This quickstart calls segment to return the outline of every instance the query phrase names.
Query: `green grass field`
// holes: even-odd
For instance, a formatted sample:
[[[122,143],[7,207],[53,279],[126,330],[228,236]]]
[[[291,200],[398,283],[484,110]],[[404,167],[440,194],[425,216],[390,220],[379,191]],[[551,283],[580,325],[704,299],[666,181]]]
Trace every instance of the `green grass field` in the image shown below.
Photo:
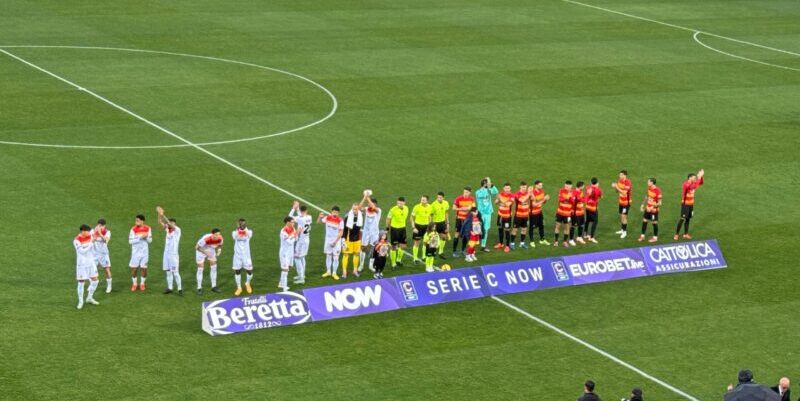
[[[451,200],[463,185],[475,185],[486,174],[497,182],[542,179],[551,194],[563,180],[599,177],[607,195],[601,205],[600,245],[568,250],[552,248],[480,255],[482,264],[634,246],[641,215],[633,212],[629,238],[617,239],[616,204],[609,185],[621,167],[630,170],[637,202],[649,176],[656,176],[665,194],[661,238],[669,242],[679,210],[680,185],[687,173],[705,167],[708,181],[699,191],[693,230],[697,238],[718,238],[730,267],[724,270],[665,276],[507,296],[502,299],[604,350],[700,400],[718,399],[741,367],[753,368],[757,380],[771,383],[784,374],[798,380],[798,309],[796,280],[800,122],[800,8],[794,0],[689,1],[591,0],[591,5],[692,29],[681,29],[562,0],[328,1],[146,1],[4,0],[0,6],[0,48],[98,94],[193,143],[228,141],[278,133],[321,120],[332,111],[333,101],[322,89],[295,76],[242,64],[166,54],[94,49],[13,47],[19,45],[90,46],[164,51],[251,63],[301,75],[327,88],[339,102],[332,118],[304,130],[259,140],[204,146],[208,151],[324,208],[356,201],[362,188],[372,188],[386,211],[391,199],[445,191]],[[192,147],[135,148],[185,143],[14,58],[0,52],[0,141],[78,146],[63,148],[0,144],[0,200],[3,226],[0,385],[4,399],[345,399],[349,400],[488,399],[570,400],[579,396],[584,379],[593,378],[604,400],[620,399],[634,386],[643,386],[647,400],[675,400],[683,398],[489,298],[217,338],[200,330],[200,303],[217,295],[165,296],[160,264],[164,233],[154,233],[147,293],[129,293],[127,232],[140,211],[155,225],[155,205],[163,205],[183,228],[181,266],[185,288],[194,288],[193,243],[214,226],[227,235],[241,215],[254,230],[255,291],[276,291],[278,231],[293,198]],[[75,311],[74,254],[71,241],[79,225],[104,216],[109,222],[115,291],[97,296],[101,304]],[[322,230],[315,226],[309,260],[310,286],[323,285]],[[229,247],[221,260],[221,298],[233,296]],[[709,33],[697,37],[712,50],[694,41],[692,28]],[[546,224],[552,225],[553,202],[546,207]]]

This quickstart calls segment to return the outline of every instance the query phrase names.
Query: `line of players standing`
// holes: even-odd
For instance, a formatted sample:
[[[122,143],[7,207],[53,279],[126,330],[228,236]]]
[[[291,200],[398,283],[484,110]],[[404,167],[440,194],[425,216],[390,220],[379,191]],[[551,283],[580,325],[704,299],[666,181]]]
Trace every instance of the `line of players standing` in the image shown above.
[[[444,248],[450,236],[449,203],[440,191],[433,203],[424,195],[410,212],[403,197],[399,197],[386,216],[386,230],[379,229],[382,212],[370,190],[365,190],[362,199],[341,216],[338,205],[318,215],[317,222],[325,226],[324,253],[326,257],[326,270],[322,277],[339,280],[338,269],[340,254],[342,258],[342,278],[348,278],[349,260],[353,261],[352,275],[359,277],[367,261],[376,278],[382,278],[387,261],[395,268],[401,266],[407,243],[407,226],[412,226],[413,256],[414,265],[424,263],[427,271],[432,271],[435,256],[445,259]],[[476,261],[475,250],[479,247],[485,252],[490,252],[487,243],[495,205],[497,209],[498,243],[493,247],[508,252],[517,248],[535,247],[534,232],[538,230],[540,245],[550,245],[544,233],[543,205],[550,200],[539,180],[530,187],[523,181],[516,193],[507,182],[499,192],[488,177],[483,179],[473,198],[470,186],[452,203],[457,218],[453,235],[453,257],[464,256],[468,262]],[[567,181],[558,192],[553,246],[559,246],[559,234],[565,247],[598,242],[595,236],[598,220],[598,205],[603,193],[596,178],[592,178],[589,185]],[[98,286],[98,265],[104,269],[106,280],[106,293],[111,293],[112,279],[108,244],[111,234],[102,217],[93,228],[84,223],[73,242],[77,256],[76,273],[79,310],[86,303],[97,305],[94,294]],[[285,291],[289,289],[287,275],[293,266],[297,271],[293,284],[304,284],[312,220],[307,207],[295,201],[280,232],[279,256],[281,271],[278,287]],[[152,230],[145,222],[144,215],[137,215],[127,238],[132,250],[129,264],[132,282],[131,291],[145,291]],[[166,217],[163,208],[156,207],[158,222],[166,233],[162,267],[166,274],[167,287],[163,292],[183,294],[178,252],[181,230],[175,219]],[[239,296],[243,292],[241,272],[245,270],[245,292],[252,294],[253,267],[249,244],[253,234],[244,219],[239,219],[231,235],[234,242],[233,268],[236,287],[234,295]],[[197,271],[197,295],[203,294],[204,269],[207,261],[212,292],[220,292],[217,282],[217,263],[224,241],[220,229],[214,228],[195,243]],[[690,239],[689,225],[693,212],[695,190],[703,184],[704,170],[689,174],[682,187],[681,214],[673,239],[677,241],[683,227],[683,239]],[[647,182],[647,193],[640,208],[643,213],[642,231],[638,241],[645,240],[648,223],[653,224],[653,235],[648,242],[658,241],[658,216],[663,197],[654,177]],[[626,170],[622,170],[612,187],[618,194],[620,229],[616,232],[622,239],[627,236],[628,215],[632,202],[632,187]],[[87,281],[89,286],[85,299],[84,292]],[[424,256],[419,250],[424,244]],[[526,238],[530,232],[530,243]]]

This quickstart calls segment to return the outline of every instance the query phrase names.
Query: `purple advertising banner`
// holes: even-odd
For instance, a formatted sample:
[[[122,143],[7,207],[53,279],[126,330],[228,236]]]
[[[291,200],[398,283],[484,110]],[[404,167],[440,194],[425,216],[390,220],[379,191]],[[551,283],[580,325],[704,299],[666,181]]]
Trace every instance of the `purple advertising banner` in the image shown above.
[[[483,274],[480,268],[466,268],[453,270],[402,276],[395,278],[397,285],[406,307],[413,307],[448,302],[458,301],[484,297],[491,295]]]
[[[338,285],[305,289],[303,292],[307,300],[313,321],[317,321],[361,315],[388,311],[403,308],[403,299],[396,286],[394,278],[386,279],[362,281]]]
[[[571,285],[578,285],[619,280],[647,276],[648,274],[647,268],[639,248],[605,251],[585,254],[569,255],[562,257],[572,280]]]
[[[689,242],[668,244],[641,248],[642,253],[651,275],[657,275],[685,271],[693,271],[722,268],[728,266],[715,239]]]
[[[490,289],[491,295],[500,295],[532,291],[568,285],[572,285],[572,280],[564,261],[560,258],[546,258],[544,259],[528,260],[483,266],[482,271]]]
[[[219,300],[202,303],[202,329],[213,336],[230,334],[280,326],[302,324],[308,322],[311,316],[305,297],[293,291],[255,296]]]

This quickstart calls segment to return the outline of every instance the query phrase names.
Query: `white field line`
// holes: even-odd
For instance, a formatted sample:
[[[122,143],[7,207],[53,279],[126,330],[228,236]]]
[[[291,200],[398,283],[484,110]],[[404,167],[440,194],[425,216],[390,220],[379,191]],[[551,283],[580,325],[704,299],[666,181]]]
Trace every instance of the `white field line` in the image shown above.
[[[734,38],[713,33],[693,28],[665,22],[614,10],[602,7],[584,3],[573,0],[561,0],[561,1],[594,9],[623,16],[666,26],[691,32],[698,32],[702,34],[742,44],[744,44],[764,49],[800,57],[800,53],[790,51],[772,47]]]
[[[715,52],[731,57],[751,62],[782,69],[797,71],[800,71],[800,69],[761,61],[729,53],[712,47],[699,40],[698,36],[702,33],[700,32],[695,32],[693,36],[694,41],[706,48]]]
[[[491,298],[505,306],[519,313],[541,325],[581,345],[628,369],[649,380],[669,390],[674,393],[691,401],[699,401],[697,398],[647,373],[633,365],[624,361],[609,353],[581,339],[538,317],[533,315],[526,311],[496,296],[492,296]]]
[[[221,162],[250,177],[293,198],[299,200],[320,211],[325,212],[322,208],[283,188],[233,163],[222,157],[195,144],[165,128],[121,106],[102,96],[71,81],[34,64],[0,48],[0,52],[19,61],[20,62],[78,89],[127,114],[162,132],[167,134]],[[629,364],[545,321],[493,295],[492,299],[552,330],[595,351],[617,363],[630,369],[648,379],[682,396],[691,401],[699,401],[699,400]]]
[[[32,45],[7,45],[0,48],[45,48],[117,51],[139,53],[147,53],[194,58],[229,63],[281,73],[307,82],[321,90],[330,98],[332,103],[331,110],[322,118],[307,124],[294,128],[275,133],[246,138],[198,143],[193,145],[202,146],[219,145],[251,141],[285,135],[306,129],[322,123],[331,118],[336,112],[338,108],[338,101],[334,94],[321,84],[307,77],[281,69],[246,62],[215,57],[163,51],[138,49],[91,46]],[[185,147],[193,146],[188,143],[169,145],[116,146],[46,144],[6,141],[0,141],[0,144],[55,148],[92,149],[112,149],[116,150],[137,149],[159,149]]]

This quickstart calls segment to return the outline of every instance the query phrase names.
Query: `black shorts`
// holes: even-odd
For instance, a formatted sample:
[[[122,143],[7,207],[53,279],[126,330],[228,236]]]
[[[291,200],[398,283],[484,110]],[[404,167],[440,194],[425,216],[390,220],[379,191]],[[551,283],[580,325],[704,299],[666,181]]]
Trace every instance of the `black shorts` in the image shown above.
[[[598,218],[598,212],[596,211],[587,211],[586,216],[586,223],[593,222],[597,223],[599,219]]]
[[[626,215],[629,213],[630,207],[631,206],[624,206],[620,205],[619,208],[619,214],[622,215]]]
[[[644,220],[651,221],[658,221],[658,217],[659,213],[657,212],[653,212],[655,213],[645,211],[643,216]]]
[[[519,217],[515,216],[514,219],[514,227],[517,228],[527,228],[529,219],[528,217]]]
[[[390,227],[390,242],[392,245],[405,244],[407,243],[406,237],[407,233],[405,228],[398,228]]]
[[[497,223],[498,226],[503,228],[504,229],[509,229],[511,228],[513,223],[511,217],[505,218],[498,216]]]
[[[414,227],[417,231],[416,233],[412,232],[412,239],[416,241],[422,239],[427,230],[427,226],[423,225],[415,224]]]
[[[565,216],[558,214],[556,214],[555,220],[557,224],[558,223],[568,224],[570,221],[571,220],[569,216]]]
[[[529,218],[529,225],[531,228],[538,227],[543,227],[543,215],[544,214],[541,213],[537,214],[531,214]]]
[[[573,216],[571,222],[573,226],[583,226],[585,223],[586,218],[585,215],[581,215],[583,216]]]
[[[374,266],[378,271],[382,271],[385,267],[387,259],[387,257],[385,256],[376,256],[374,262]]]
[[[681,217],[684,218],[691,218],[693,215],[693,205],[682,205],[681,208]]]
[[[456,219],[456,225],[455,232],[457,236],[460,233],[465,220],[463,219]]]
[[[426,247],[426,256],[430,257],[434,257],[438,255],[438,249],[436,248]]]
[[[436,232],[440,234],[447,234],[448,232],[447,227],[447,223],[444,221],[440,222],[436,222],[435,225]]]

